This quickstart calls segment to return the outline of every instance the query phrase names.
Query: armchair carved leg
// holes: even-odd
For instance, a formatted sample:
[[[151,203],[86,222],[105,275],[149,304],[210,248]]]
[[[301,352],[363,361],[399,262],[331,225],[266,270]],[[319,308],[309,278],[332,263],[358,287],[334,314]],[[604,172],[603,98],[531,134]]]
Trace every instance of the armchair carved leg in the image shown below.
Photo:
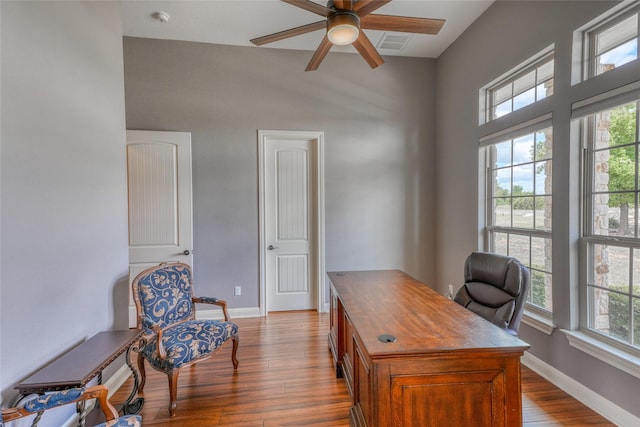
[[[174,417],[177,405],[177,386],[179,370],[175,370],[167,372],[168,380],[169,384],[170,398],[170,403],[169,408],[170,417]]]
[[[141,352],[140,352],[138,353],[137,354],[137,364],[138,370],[140,374],[140,383],[138,386],[138,392],[142,392],[143,389],[146,381],[146,375],[144,363],[144,358]]]
[[[232,361],[234,366],[234,370],[237,370],[239,363],[236,356],[239,343],[239,338],[240,337],[236,336],[232,338],[233,342],[232,355]]]

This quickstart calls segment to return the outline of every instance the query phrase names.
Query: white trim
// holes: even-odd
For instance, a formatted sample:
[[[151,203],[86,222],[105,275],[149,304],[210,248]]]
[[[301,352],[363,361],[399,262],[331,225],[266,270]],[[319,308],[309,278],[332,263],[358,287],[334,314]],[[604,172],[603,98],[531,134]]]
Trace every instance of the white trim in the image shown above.
[[[325,184],[324,143],[324,132],[320,132],[318,137],[316,157],[316,176],[317,180],[316,185],[317,189],[316,196],[316,217],[317,221],[316,236],[316,252],[317,256],[316,263],[316,271],[318,288],[317,297],[317,308],[318,312],[329,313],[329,302],[325,300],[326,288],[325,249]]]
[[[260,309],[260,307],[246,307],[242,308],[229,308],[228,311],[231,319],[238,318],[245,318],[258,317],[262,316]],[[224,318],[221,309],[201,309],[196,311],[196,317],[199,319],[220,320]],[[133,308],[133,315],[136,316],[135,306]],[[130,306],[129,308],[130,312],[132,309]]]
[[[622,16],[635,7],[636,0],[623,0],[586,24],[577,29],[573,32],[572,55],[571,80],[571,87],[580,83],[602,75],[595,76],[591,76],[589,70],[591,59],[589,41],[589,35],[601,29],[607,22]]]
[[[542,332],[550,336],[557,327],[552,321],[552,320],[529,310],[528,312],[525,308],[521,322]]]
[[[592,356],[600,360],[637,378],[640,378],[640,358],[611,345],[605,343],[585,333],[578,331],[573,331],[562,329],[561,330],[567,337],[571,346]]]
[[[128,324],[129,328],[136,328],[137,322],[137,309],[134,302],[134,304],[133,305],[129,305],[128,308]],[[131,286],[129,286],[129,296],[131,300]],[[129,284],[130,284],[133,278],[129,278]]]
[[[524,134],[526,134],[538,129],[546,125],[551,126],[552,124],[552,114],[550,112],[531,119],[492,133],[479,138],[479,145],[482,147],[506,140],[515,138]]]
[[[631,427],[640,425],[640,419],[614,403],[606,399],[572,378],[536,357],[529,352],[526,352],[521,359],[522,364],[526,366],[579,401],[620,427]]]
[[[111,398],[114,393],[125,383],[132,374],[132,372],[128,365],[124,362],[120,367],[112,376],[108,378],[104,384],[108,389],[108,397]]]
[[[552,61],[555,62],[555,42],[548,46],[536,54],[528,58],[500,76],[480,88],[480,110],[479,125],[487,124],[500,118],[490,118],[490,111],[491,103],[490,100],[490,92],[497,87],[507,83],[512,83],[520,76],[524,73],[536,69],[544,59],[550,56],[553,57]],[[518,109],[524,108],[543,100],[538,100],[534,102]],[[507,116],[517,110],[514,110],[506,114]],[[554,69],[554,78],[555,76],[555,67]]]
[[[77,412],[72,413],[74,414],[60,427],[74,427],[78,426],[79,420],[80,420],[79,416]]]
[[[573,103],[571,118],[576,119],[608,108],[612,108],[630,102],[635,101],[640,95],[640,80],[623,86],[619,87],[613,89]]]
[[[262,130],[258,130],[259,180],[258,196],[259,206],[259,304],[260,316],[266,316],[266,284],[265,273],[266,259],[265,214],[266,204],[264,198],[265,184],[266,180],[264,167],[266,142],[271,137],[298,139],[308,139],[312,141],[315,152],[315,183],[314,204],[316,208],[316,229],[314,247],[316,271],[315,281],[317,286],[316,299],[316,308],[318,312],[328,312],[325,302],[325,224],[325,197],[324,174],[324,132],[320,131]]]
[[[262,131],[258,131],[258,176],[259,180],[258,195],[259,209],[258,213],[259,217],[259,290],[259,300],[260,316],[267,316],[266,307],[266,280],[265,276],[266,254],[263,249],[266,243],[266,238],[265,225],[266,221],[265,216],[265,192],[266,180],[264,176],[265,170],[265,144],[263,141]]]
[[[259,307],[247,307],[245,308],[232,308],[228,309],[229,315],[232,320],[235,318],[243,318],[260,317],[262,316],[261,311]],[[204,310],[196,310],[196,315],[197,319],[206,320],[220,320],[224,318],[223,313],[221,309],[212,309]]]

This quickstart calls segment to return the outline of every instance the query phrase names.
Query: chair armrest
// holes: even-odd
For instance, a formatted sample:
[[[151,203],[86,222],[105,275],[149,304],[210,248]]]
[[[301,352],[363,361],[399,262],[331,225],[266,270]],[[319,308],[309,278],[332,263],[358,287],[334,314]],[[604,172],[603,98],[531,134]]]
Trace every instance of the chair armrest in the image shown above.
[[[118,418],[118,412],[108,400],[108,389],[103,385],[97,385],[86,388],[74,388],[45,394],[27,402],[24,407],[18,408],[14,408],[2,409],[2,420],[5,422],[16,420],[39,412],[43,412],[49,409],[76,402],[84,400],[97,399],[104,414],[106,421],[111,421]]]
[[[203,296],[205,297],[192,297],[192,301],[195,303],[218,304],[216,303],[221,300],[215,297],[209,297]]]
[[[152,331],[156,337],[156,352],[161,360],[166,358],[166,350],[162,343],[162,337],[163,333],[161,328],[150,320],[144,317],[141,322],[143,327],[154,330]]]
[[[227,306],[226,301],[218,299],[214,297],[193,297],[192,299],[193,303],[202,303],[216,305],[221,307],[223,312],[225,321],[230,321],[230,317],[227,310]]]
[[[82,399],[96,398],[98,401],[107,422],[117,419],[119,416],[118,412],[114,406],[109,402],[108,397],[108,390],[106,386],[102,385],[96,385],[86,389]]]

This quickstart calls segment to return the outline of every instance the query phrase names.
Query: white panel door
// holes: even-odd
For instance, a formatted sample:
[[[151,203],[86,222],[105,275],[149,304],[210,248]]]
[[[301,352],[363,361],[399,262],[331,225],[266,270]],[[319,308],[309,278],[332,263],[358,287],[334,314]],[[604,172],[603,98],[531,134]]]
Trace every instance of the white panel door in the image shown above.
[[[163,262],[180,261],[192,265],[192,188],[191,165],[191,134],[186,132],[168,132],[127,130],[127,158],[129,225],[129,285],[140,271]],[[136,312],[130,288],[129,317],[129,327],[136,326]]]
[[[266,256],[267,311],[301,310],[315,308],[315,289],[312,275],[315,269],[312,250],[312,239],[315,231],[312,222],[312,206],[313,176],[311,169],[314,163],[311,141],[303,139],[270,139],[265,148],[265,235],[267,247]]]

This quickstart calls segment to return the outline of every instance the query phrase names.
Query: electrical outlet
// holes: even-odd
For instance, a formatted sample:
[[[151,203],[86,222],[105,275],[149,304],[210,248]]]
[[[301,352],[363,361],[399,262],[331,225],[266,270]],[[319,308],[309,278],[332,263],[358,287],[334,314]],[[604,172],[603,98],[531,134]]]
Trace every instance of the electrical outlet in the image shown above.
[[[242,291],[241,290],[241,286],[235,286],[234,295],[236,296],[240,296]]]
[[[453,298],[453,286],[452,284],[448,284],[448,290],[446,294],[445,292],[445,296],[449,299],[452,300]]]

